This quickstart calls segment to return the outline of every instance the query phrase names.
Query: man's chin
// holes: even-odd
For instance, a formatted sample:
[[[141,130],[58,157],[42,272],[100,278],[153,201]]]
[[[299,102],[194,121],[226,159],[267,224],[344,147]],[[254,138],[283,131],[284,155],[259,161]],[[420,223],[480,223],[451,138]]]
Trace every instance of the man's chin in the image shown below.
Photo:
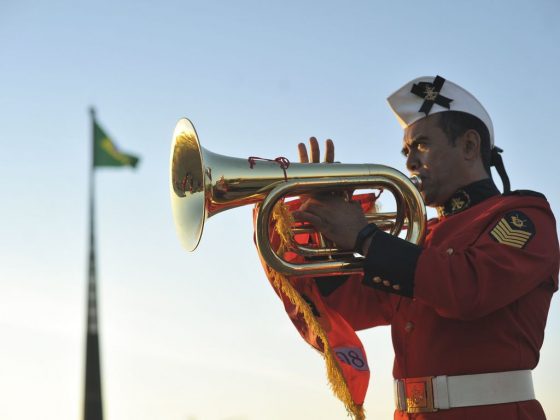
[[[426,206],[431,207],[435,207],[439,206],[432,193],[431,195],[429,191],[421,191],[421,195],[423,199]]]
[[[428,195],[423,195],[424,202],[425,206],[435,208],[441,207],[446,205],[447,199],[443,199],[440,197],[435,197]]]

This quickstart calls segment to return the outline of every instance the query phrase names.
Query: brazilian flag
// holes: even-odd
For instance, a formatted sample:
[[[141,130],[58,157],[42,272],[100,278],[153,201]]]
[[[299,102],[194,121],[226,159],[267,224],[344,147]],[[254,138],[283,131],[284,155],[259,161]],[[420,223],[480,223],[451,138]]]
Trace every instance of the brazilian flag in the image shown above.
[[[129,166],[134,168],[139,161],[138,157],[120,151],[112,140],[97,123],[96,121],[93,122],[94,140],[94,152],[93,167],[110,167]]]

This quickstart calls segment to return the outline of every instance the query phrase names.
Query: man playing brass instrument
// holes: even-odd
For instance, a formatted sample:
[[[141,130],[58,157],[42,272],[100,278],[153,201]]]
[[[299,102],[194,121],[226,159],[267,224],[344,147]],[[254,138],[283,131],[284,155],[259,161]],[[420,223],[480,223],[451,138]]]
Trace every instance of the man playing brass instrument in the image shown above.
[[[427,235],[421,245],[414,245],[368,224],[360,206],[339,196],[309,198],[294,214],[297,220],[309,222],[340,248],[351,249],[365,256],[363,277],[315,279],[324,303],[347,320],[356,330],[381,325],[391,325],[395,355],[394,368],[396,404],[395,419],[545,419],[545,413],[534,395],[531,371],[537,365],[551,298],[558,287],[559,251],[555,220],[545,196],[531,191],[512,191],[494,140],[492,122],[487,112],[474,96],[456,84],[437,76],[418,78],[406,84],[389,97],[388,101],[404,130],[403,148],[407,169],[422,180],[421,192],[426,205],[437,208],[438,218],[429,221]],[[491,178],[490,166],[496,166],[504,186],[504,194],[500,193]],[[311,162],[319,162],[317,142],[312,138]],[[327,161],[334,161],[334,148],[330,140],[327,144]],[[301,160],[308,161],[306,146],[300,145]]]

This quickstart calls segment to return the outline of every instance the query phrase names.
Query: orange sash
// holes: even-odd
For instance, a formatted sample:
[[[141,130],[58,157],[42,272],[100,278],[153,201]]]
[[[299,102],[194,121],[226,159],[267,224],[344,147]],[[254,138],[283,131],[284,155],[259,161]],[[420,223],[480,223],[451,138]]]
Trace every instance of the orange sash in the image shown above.
[[[363,405],[370,377],[370,372],[365,352],[362,343],[351,326],[341,315],[326,304],[313,278],[308,276],[284,276],[268,267],[261,257],[261,262],[271,285],[284,304],[285,309],[292,322],[304,340],[321,353],[325,359],[327,374],[333,392],[344,404],[347,410],[356,420],[365,419]],[[284,255],[285,260],[293,263],[304,262],[304,258],[286,248],[288,244],[286,236],[291,226],[297,225],[291,217],[290,211],[300,207],[300,199],[289,202],[277,204],[271,223],[271,243],[273,248]],[[365,212],[374,206],[375,197],[372,193],[353,198],[360,202]],[[298,244],[305,245],[317,242],[317,234],[298,234],[293,238]],[[254,221],[258,210],[254,210]],[[361,273],[353,276],[362,277]]]

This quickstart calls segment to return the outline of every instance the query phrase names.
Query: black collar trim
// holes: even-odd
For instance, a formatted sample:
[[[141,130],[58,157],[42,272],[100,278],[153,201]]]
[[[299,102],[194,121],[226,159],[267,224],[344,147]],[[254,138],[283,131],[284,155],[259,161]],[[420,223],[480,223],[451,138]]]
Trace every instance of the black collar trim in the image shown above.
[[[441,217],[452,215],[461,212],[489,198],[501,194],[491,178],[487,178],[468,185],[456,191],[446,202],[443,206],[437,207],[438,216]]]

